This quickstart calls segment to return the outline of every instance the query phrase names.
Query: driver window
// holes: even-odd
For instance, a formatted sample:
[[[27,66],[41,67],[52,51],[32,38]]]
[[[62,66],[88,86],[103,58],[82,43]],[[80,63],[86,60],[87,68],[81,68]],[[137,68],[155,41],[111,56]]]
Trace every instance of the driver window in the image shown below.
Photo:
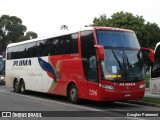
[[[94,47],[94,41],[93,32],[91,31],[82,31],[81,34],[81,46],[82,60],[84,73],[85,77],[88,81],[97,82],[98,82],[97,69],[96,51]]]

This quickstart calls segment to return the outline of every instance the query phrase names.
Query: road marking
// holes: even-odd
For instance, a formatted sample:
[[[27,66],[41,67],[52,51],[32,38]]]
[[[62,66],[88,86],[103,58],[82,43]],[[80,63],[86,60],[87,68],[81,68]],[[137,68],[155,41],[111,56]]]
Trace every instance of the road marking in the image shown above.
[[[113,115],[120,116],[115,118],[119,118],[120,117],[121,118],[125,116],[123,116],[115,113],[111,113],[114,112],[114,110],[110,109],[107,110],[103,109],[99,109],[95,108],[87,107],[80,105],[76,105],[68,103],[60,102],[61,101],[50,100],[43,98],[39,98],[32,96],[25,95],[16,93],[13,93],[9,91],[0,90],[0,92],[7,93],[7,94],[11,94],[19,96],[21,96],[34,99],[47,102],[55,103],[67,106],[76,107],[77,108],[84,109],[88,110],[101,112],[106,113]],[[128,116],[124,117],[127,118],[137,120],[145,120],[145,119],[130,117],[126,117]],[[112,112],[110,112],[111,110]],[[105,118],[104,116],[103,118]]]

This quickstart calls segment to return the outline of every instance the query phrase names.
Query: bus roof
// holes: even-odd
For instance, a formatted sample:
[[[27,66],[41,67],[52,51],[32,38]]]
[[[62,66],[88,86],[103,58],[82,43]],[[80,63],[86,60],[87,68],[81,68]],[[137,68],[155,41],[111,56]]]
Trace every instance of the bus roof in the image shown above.
[[[51,35],[53,36],[39,38],[28,40],[20,42],[14,43],[9,44],[7,47],[7,48],[10,47],[19,45],[33,42],[47,39],[54,37],[59,37],[57,36],[65,35],[78,32],[83,31],[96,29],[96,30],[100,29],[109,30],[114,30],[123,31],[134,32],[131,30],[126,29],[111,27],[106,27],[94,26],[92,27],[85,27],[78,29],[74,30],[70,31],[72,30],[63,31],[63,30],[59,32],[56,32],[58,33]]]
[[[160,43],[159,41],[156,45],[155,50],[154,48],[154,52],[155,52],[157,48],[160,44]]]

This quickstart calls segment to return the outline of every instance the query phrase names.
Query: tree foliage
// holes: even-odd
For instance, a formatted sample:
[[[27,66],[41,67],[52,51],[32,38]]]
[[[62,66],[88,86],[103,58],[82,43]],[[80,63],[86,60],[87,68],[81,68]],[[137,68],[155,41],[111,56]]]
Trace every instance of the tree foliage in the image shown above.
[[[3,15],[0,18],[0,54],[5,51],[6,47],[9,43],[22,41],[32,37],[32,38],[36,38],[37,36],[37,34],[33,32],[27,32],[25,36],[25,33],[27,29],[27,27],[26,26],[22,24],[22,20],[19,18],[15,16]]]
[[[160,42],[160,29],[156,23],[152,23],[148,22],[145,24],[144,31],[143,39],[142,40],[144,41],[141,41],[141,44],[147,46],[145,47],[150,47],[154,49],[156,45],[156,43]]]
[[[157,24],[153,23],[146,22],[142,16],[138,16],[138,15],[135,16],[131,13],[121,11],[121,12],[114,13],[111,17],[112,18],[106,18],[108,17],[104,14],[101,15],[97,18],[96,16],[93,21],[93,25],[91,26],[102,26],[115,27],[129,29],[134,30],[136,34],[141,46],[146,47],[154,48],[156,44],[160,39],[160,29]]]
[[[20,41],[22,41],[36,38],[38,37],[37,33],[30,31],[28,31],[25,35],[20,37],[19,40]]]

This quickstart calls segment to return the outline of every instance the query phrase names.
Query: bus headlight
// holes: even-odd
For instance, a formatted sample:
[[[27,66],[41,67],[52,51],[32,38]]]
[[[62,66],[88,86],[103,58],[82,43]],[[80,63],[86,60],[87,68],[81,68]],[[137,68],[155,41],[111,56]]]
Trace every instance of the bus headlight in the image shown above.
[[[114,87],[111,85],[99,84],[99,87],[111,90],[114,90]]]
[[[0,77],[0,80],[4,80],[4,77]]]
[[[141,84],[139,87],[141,90],[141,88],[145,88],[145,84]]]

